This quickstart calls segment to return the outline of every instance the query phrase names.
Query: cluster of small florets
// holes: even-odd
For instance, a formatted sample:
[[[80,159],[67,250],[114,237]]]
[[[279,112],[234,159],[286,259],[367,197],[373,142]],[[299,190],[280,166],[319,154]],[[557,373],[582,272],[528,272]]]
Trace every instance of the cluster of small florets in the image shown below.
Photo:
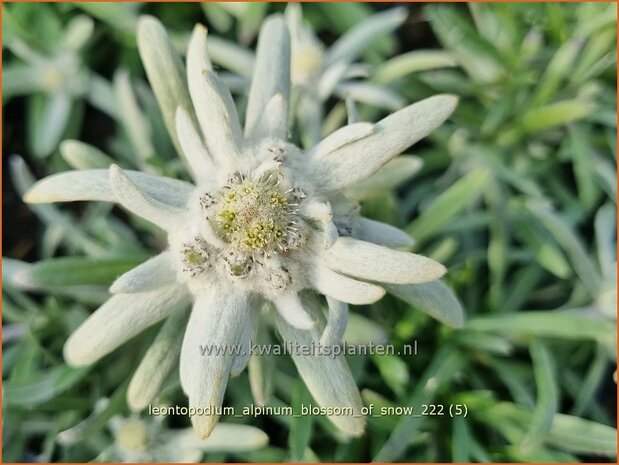
[[[295,183],[296,171],[289,157],[291,149],[284,141],[268,140],[253,154],[246,154],[255,160],[253,167],[244,172],[234,171],[224,177],[218,187],[211,186],[206,190],[203,185],[186,230],[199,231],[197,235],[179,242],[183,276],[199,282],[209,269],[253,288],[257,286],[273,292],[288,289],[292,284],[291,267],[296,269],[296,265],[288,261],[294,251],[301,248],[307,241],[313,227],[313,222],[303,218],[301,210],[308,200],[306,190]],[[258,279],[247,279],[255,274]]]
[[[291,204],[286,196],[278,190],[276,183],[272,183],[269,178],[265,180],[252,181],[246,180],[237,185],[227,186],[227,192],[222,195],[217,207],[216,219],[217,231],[225,242],[238,249],[252,255],[256,253],[266,254],[284,250],[288,245],[286,240],[288,233],[288,228],[292,228],[292,216],[295,212],[295,205]]]

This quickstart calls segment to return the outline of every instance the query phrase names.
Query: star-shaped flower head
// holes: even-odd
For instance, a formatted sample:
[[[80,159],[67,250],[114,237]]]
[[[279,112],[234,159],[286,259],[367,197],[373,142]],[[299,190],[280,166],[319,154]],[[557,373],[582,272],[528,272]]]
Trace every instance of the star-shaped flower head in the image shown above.
[[[153,18],[142,18],[139,28],[141,54],[173,139],[181,149],[195,184],[121,169],[73,171],[52,176],[37,183],[26,196],[28,202],[91,200],[113,201],[166,231],[169,245],[165,251],[118,278],[110,290],[114,295],[73,333],[65,347],[65,359],[73,366],[92,364],[140,331],[164,319],[168,319],[130,383],[129,402],[134,409],[141,409],[155,396],[180,351],[180,381],[191,407],[221,407],[228,378],[241,372],[246,366],[262,307],[273,306],[275,324],[283,340],[303,345],[338,343],[347,322],[347,304],[369,304],[383,297],[385,285],[401,286],[438,280],[446,269],[431,258],[393,249],[411,244],[410,238],[396,227],[362,218],[357,204],[346,197],[346,189],[367,178],[381,166],[441,124],[455,108],[456,98],[449,95],[435,96],[406,107],[375,124],[357,123],[341,128],[305,152],[287,141],[287,107],[290,77],[290,47],[288,30],[281,16],[272,16],[263,23],[244,124],[242,128],[232,97],[213,70],[206,51],[207,29],[195,27],[187,54],[187,87],[179,77],[182,65],[169,58],[172,48],[166,45],[164,28]],[[359,436],[364,430],[360,396],[344,358],[292,354],[296,367],[316,401],[324,407],[350,407],[356,415],[328,417],[346,434]],[[217,422],[217,414],[192,416],[193,425],[202,437],[207,437]],[[186,321],[181,310],[191,302],[193,306],[180,349],[179,334]],[[325,295],[330,313],[325,324],[317,295]],[[201,346],[219,347],[219,351],[204,356]],[[247,348],[241,355],[225,349],[235,346]]]

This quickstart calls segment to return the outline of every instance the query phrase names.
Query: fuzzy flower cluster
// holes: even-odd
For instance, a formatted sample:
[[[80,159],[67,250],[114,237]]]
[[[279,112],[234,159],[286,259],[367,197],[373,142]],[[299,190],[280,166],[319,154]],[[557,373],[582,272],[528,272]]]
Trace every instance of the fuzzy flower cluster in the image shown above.
[[[435,96],[406,107],[375,123],[359,122],[341,128],[304,152],[287,140],[288,100],[290,81],[290,38],[284,18],[274,15],[264,22],[259,39],[254,71],[243,127],[232,97],[212,67],[207,52],[207,29],[197,25],[188,47],[185,82],[174,78],[178,63],[161,68],[171,50],[160,47],[165,32],[156,19],[145,17],[139,23],[140,50],[149,76],[174,141],[180,146],[194,183],[122,169],[114,165],[108,169],[69,171],[39,181],[25,196],[28,203],[85,200],[112,201],[161,228],[168,236],[168,249],[118,278],[111,287],[112,297],[75,331],[65,345],[65,358],[72,366],[90,365],[138,333],[160,321],[167,320],[130,383],[129,404],[138,411],[155,396],[180,355],[180,381],[192,408],[221,407],[228,379],[244,370],[250,356],[225,353],[203,357],[199,345],[251,345],[263,307],[269,307],[281,338],[306,345],[339,343],[347,321],[348,304],[370,304],[384,296],[384,286],[432,282],[446,273],[442,264],[420,255],[396,249],[412,245],[407,234],[392,226],[361,217],[359,205],[346,196],[347,189],[376,172],[380,167],[441,124],[455,108],[456,98],[450,95]],[[324,407],[351,407],[359,414],[362,406],[359,392],[343,357],[331,358],[293,355],[298,370],[316,401]],[[362,415],[329,417],[347,435],[360,435],[365,428]],[[192,417],[194,428],[206,439],[219,420],[215,414]],[[329,311],[325,322],[317,295],[325,295]],[[191,304],[192,308],[188,322],[182,310]]]

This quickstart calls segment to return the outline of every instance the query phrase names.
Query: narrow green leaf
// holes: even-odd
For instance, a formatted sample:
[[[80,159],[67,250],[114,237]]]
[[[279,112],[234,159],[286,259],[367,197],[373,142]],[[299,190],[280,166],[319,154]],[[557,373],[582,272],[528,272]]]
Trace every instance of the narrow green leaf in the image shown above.
[[[30,408],[38,406],[50,400],[68,390],[86,376],[90,369],[89,367],[76,369],[65,365],[39,372],[27,381],[14,381],[10,380],[4,382],[4,401],[6,405],[19,406],[23,408]]]
[[[449,52],[440,50],[418,50],[402,54],[385,62],[378,67],[372,79],[373,81],[383,84],[387,84],[413,73],[421,71],[425,71],[448,67],[453,67],[457,66],[457,62],[453,54]]]
[[[429,205],[425,209],[418,218],[411,223],[407,230],[416,241],[421,242],[429,238],[465,208],[475,202],[490,180],[490,172],[484,169],[478,169],[471,172],[455,183],[440,195]]]
[[[547,337],[571,340],[596,340],[605,344],[614,345],[615,331],[613,322],[605,319],[598,314],[581,310],[527,311],[514,314],[499,315],[487,317],[480,317],[472,319],[466,324],[468,329],[478,331],[490,331],[504,334],[514,337],[524,338],[529,337]]]
[[[452,346],[443,346],[435,356],[415,387],[406,405],[419,409],[421,405],[432,403],[437,391],[445,385],[455,374],[459,370],[464,369],[464,362]],[[398,461],[406,450],[411,437],[415,435],[422,423],[428,417],[418,416],[403,416],[386,442],[374,458],[373,462],[387,462]]]
[[[522,451],[531,451],[536,449],[544,440],[552,426],[554,417],[557,412],[559,401],[558,387],[556,381],[557,374],[554,361],[550,352],[544,344],[539,339],[534,339],[530,345],[530,351],[533,364],[533,369],[536,383],[537,397],[536,404],[531,421],[526,434],[521,444]]]
[[[121,274],[138,265],[144,261],[146,257],[118,258],[109,259],[105,258],[69,257],[61,257],[37,262],[27,269],[19,273],[14,277],[15,281],[27,286],[40,287],[54,287],[84,285],[108,285]]]
[[[295,414],[291,420],[289,436],[289,447],[291,455],[290,460],[294,462],[304,461],[306,450],[309,446],[310,441],[312,434],[313,417],[310,415],[301,415],[301,409],[303,405],[308,405],[311,401],[311,397],[303,382],[299,380],[296,384],[293,392],[292,407]]]
[[[549,207],[541,202],[535,201],[528,201],[525,206],[549,231],[563,248],[571,261],[571,265],[587,288],[587,289],[594,298],[599,290],[601,282],[601,277],[600,273],[590,258],[580,239],[574,232],[568,223]]]
[[[524,134],[538,132],[579,120],[590,114],[595,110],[595,106],[591,103],[583,100],[574,99],[572,100],[565,100],[548,104],[528,111],[522,117],[520,124]]]
[[[41,158],[49,156],[57,147],[66,128],[70,116],[72,103],[70,97],[67,93],[60,91],[48,96],[46,95],[35,95],[30,98],[29,115],[29,128],[30,136],[29,141],[33,152],[36,156]]]
[[[375,355],[371,358],[379,370],[381,377],[387,385],[398,396],[402,395],[409,382],[409,374],[407,365],[402,359],[394,355]]]

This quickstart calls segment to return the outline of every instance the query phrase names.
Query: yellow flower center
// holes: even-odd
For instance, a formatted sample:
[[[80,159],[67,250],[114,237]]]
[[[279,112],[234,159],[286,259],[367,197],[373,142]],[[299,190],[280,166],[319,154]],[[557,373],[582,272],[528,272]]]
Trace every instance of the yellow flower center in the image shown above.
[[[233,246],[242,254],[249,255],[282,251],[288,248],[288,236],[294,229],[293,219],[295,207],[286,195],[279,190],[277,184],[268,180],[246,181],[228,186],[228,190],[224,193],[215,209],[216,213],[214,218],[220,237]]]

